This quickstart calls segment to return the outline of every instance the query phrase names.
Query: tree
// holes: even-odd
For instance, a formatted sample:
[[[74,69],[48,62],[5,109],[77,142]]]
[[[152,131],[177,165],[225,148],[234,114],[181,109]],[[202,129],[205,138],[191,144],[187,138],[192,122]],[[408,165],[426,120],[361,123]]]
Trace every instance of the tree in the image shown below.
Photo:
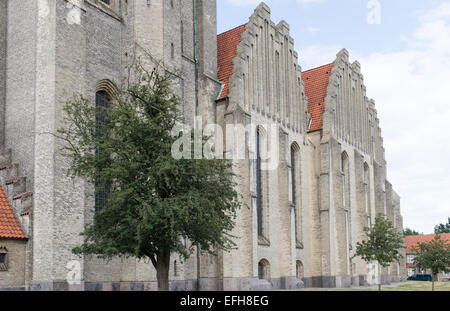
[[[205,252],[213,253],[219,249],[227,250],[235,246],[230,233],[235,223],[236,211],[240,207],[234,181],[231,161],[214,159],[210,160],[174,159],[171,152],[173,143],[184,134],[174,135],[172,129],[183,120],[179,111],[180,99],[170,90],[170,78],[164,77],[155,70],[150,73],[140,65],[136,65],[135,72],[130,74],[129,81],[118,96],[114,97],[109,105],[96,108],[84,95],[77,94],[64,105],[65,127],[58,130],[58,137],[67,142],[61,152],[72,161],[67,174],[73,178],[84,178],[93,185],[97,194],[102,193],[105,198],[104,208],[96,212],[93,223],[85,228],[83,244],[72,251],[77,254],[95,255],[106,260],[115,257],[134,257],[138,259],[150,259],[157,272],[158,290],[169,290],[169,267],[171,254],[177,253],[187,260],[198,245]]]
[[[402,257],[399,251],[400,249],[404,248],[404,244],[403,235],[395,229],[391,221],[387,219],[384,215],[380,214],[376,217],[375,223],[370,228],[366,227],[364,230],[367,236],[367,240],[357,243],[355,257],[358,256],[362,258],[368,264],[372,262],[377,261],[379,265],[385,268],[395,261],[399,262]],[[379,279],[378,289],[381,290],[381,271],[379,267],[378,271]]]
[[[410,236],[423,235],[423,233],[420,233],[416,231],[409,228],[405,228],[404,231],[404,236]]]
[[[446,224],[439,224],[439,225],[435,227],[435,233],[438,234],[446,233],[450,233],[450,216],[448,219],[448,223]]]
[[[432,278],[432,290],[434,291],[435,286],[434,286],[437,275],[441,272],[450,272],[450,242],[446,240],[442,239],[440,234],[436,234],[433,240],[429,242],[419,242],[417,246],[413,247],[413,252],[415,252],[414,263],[416,267],[420,270],[424,270],[431,269],[433,277]]]

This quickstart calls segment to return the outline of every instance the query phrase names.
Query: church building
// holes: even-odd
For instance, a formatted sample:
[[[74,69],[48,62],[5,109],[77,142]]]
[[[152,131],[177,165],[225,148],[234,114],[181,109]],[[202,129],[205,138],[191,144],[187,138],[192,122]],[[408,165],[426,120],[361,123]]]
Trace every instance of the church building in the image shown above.
[[[399,196],[386,178],[387,168],[375,102],[367,97],[359,62],[350,63],[347,50],[339,51],[333,63],[302,72],[300,55],[295,51],[288,23],[271,21],[271,9],[263,2],[257,7],[247,23],[217,36],[216,0],[7,0],[0,2],[0,289],[27,290],[145,291],[156,290],[156,272],[151,263],[131,258],[106,261],[90,256],[73,255],[72,249],[82,243],[81,231],[91,222],[98,204],[93,185],[83,180],[72,180],[66,173],[70,163],[59,151],[63,144],[52,134],[64,124],[63,104],[75,93],[80,93],[97,105],[108,103],[119,90],[124,77],[138,57],[148,69],[158,67],[175,77],[172,88],[182,100],[182,110],[186,124],[193,126],[197,115],[204,124],[216,124],[224,129],[230,125],[245,130],[244,135],[223,136],[226,155],[242,153],[242,157],[233,157],[244,207],[239,210],[233,234],[237,236],[237,249],[215,255],[202,254],[200,261],[200,284],[197,284],[197,257],[182,261],[178,255],[171,255],[170,290],[223,290],[295,289],[305,287],[349,287],[376,283],[378,265],[366,263],[354,256],[357,242],[364,239],[363,228],[373,223],[377,213],[385,214],[400,232],[403,228]],[[384,283],[406,278],[405,264],[394,263],[381,274]]]

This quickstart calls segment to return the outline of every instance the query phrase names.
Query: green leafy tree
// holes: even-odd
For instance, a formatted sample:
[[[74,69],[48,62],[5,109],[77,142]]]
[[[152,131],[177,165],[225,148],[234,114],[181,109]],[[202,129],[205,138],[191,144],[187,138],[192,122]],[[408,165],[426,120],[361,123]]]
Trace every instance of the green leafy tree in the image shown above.
[[[240,208],[231,161],[214,159],[210,160],[174,159],[171,152],[173,145],[183,134],[173,134],[173,127],[181,122],[180,100],[170,89],[170,79],[160,74],[155,70],[148,72],[141,65],[137,65],[127,84],[107,107],[98,107],[78,93],[64,105],[65,126],[58,130],[58,137],[67,142],[61,153],[72,161],[67,174],[74,178],[83,178],[95,185],[95,192],[104,195],[106,202],[101,210],[96,212],[93,223],[85,228],[83,244],[72,251],[77,254],[93,255],[106,259],[117,257],[134,257],[140,259],[150,259],[157,272],[158,290],[169,290],[169,267],[171,254],[179,253],[184,259],[189,258],[198,245],[205,252],[214,253],[219,249],[229,250],[235,246],[230,233],[235,223],[236,211]],[[204,137],[202,143],[208,139]]]
[[[376,261],[381,266],[385,268],[395,261],[400,263],[402,256],[399,251],[404,247],[404,242],[403,235],[396,230],[391,221],[387,219],[384,215],[380,214],[376,217],[375,223],[370,228],[366,227],[364,230],[368,239],[357,243],[355,257],[358,256],[362,258],[368,264]],[[378,287],[381,291],[381,270],[379,267],[378,271],[379,281]]]
[[[429,268],[432,272],[433,277],[432,280],[432,290],[434,291],[435,286],[435,282],[437,275],[441,272],[450,272],[450,242],[442,238],[440,234],[436,234],[433,240],[429,242],[419,242],[417,246],[412,249],[415,254],[414,263],[417,269],[426,271]]]
[[[448,221],[446,224],[439,224],[439,225],[435,227],[435,233],[437,234],[450,233],[450,218],[449,216]]]
[[[405,228],[404,231],[404,236],[410,236],[423,235],[423,233],[420,233],[416,231],[409,228]]]

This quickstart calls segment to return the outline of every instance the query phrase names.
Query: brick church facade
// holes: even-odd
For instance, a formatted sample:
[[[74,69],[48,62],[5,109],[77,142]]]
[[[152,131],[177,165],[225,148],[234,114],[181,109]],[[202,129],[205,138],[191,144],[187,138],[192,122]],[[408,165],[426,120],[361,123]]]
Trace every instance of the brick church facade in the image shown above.
[[[245,158],[233,160],[239,180],[238,191],[247,207],[239,211],[234,234],[239,237],[236,250],[200,257],[200,288],[204,290],[237,290],[292,289],[303,287],[345,287],[377,283],[377,266],[353,257],[357,242],[364,238],[363,228],[371,224],[379,213],[385,214],[400,232],[403,228],[399,197],[386,178],[386,166],[382,137],[374,101],[367,98],[359,62],[350,63],[347,50],[340,51],[333,63],[307,71],[302,71],[287,22],[273,23],[268,6],[261,2],[246,24],[219,35],[216,31],[216,0],[9,0],[0,2],[0,149],[0,289],[53,290],[156,290],[156,272],[150,263],[133,259],[117,259],[107,262],[93,257],[73,255],[71,250],[82,242],[81,232],[93,219],[95,205],[93,185],[81,180],[73,180],[65,175],[70,162],[58,152],[62,143],[51,134],[63,125],[62,107],[69,94],[81,93],[95,102],[96,94],[116,92],[134,59],[140,56],[145,66],[162,66],[165,71],[177,75],[172,88],[182,99],[185,123],[194,125],[196,89],[195,70],[198,66],[198,112],[203,124],[251,126],[252,132],[242,140],[224,136],[225,153],[229,154],[241,149],[245,151]],[[171,259],[170,279],[172,290],[196,290],[197,259],[193,257],[183,262],[176,254]],[[406,277],[406,265],[394,263],[382,273],[383,282],[400,280]],[[269,164],[267,154],[277,159],[276,165]],[[70,282],[74,274],[79,282]]]

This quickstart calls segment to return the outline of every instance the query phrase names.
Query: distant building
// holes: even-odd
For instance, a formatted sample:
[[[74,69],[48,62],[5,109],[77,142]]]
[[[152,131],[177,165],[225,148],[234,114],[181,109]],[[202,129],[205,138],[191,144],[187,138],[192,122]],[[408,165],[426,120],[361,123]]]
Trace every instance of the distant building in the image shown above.
[[[419,273],[432,273],[428,270],[426,271],[422,271],[418,270],[414,264],[414,259],[416,254],[413,249],[415,247],[420,243],[429,242],[435,238],[435,234],[431,234],[427,235],[405,236],[406,256],[406,265],[408,278],[409,277]],[[450,281],[450,273],[440,273],[438,276],[438,281]],[[441,238],[444,240],[450,241],[450,234],[441,234]]]

